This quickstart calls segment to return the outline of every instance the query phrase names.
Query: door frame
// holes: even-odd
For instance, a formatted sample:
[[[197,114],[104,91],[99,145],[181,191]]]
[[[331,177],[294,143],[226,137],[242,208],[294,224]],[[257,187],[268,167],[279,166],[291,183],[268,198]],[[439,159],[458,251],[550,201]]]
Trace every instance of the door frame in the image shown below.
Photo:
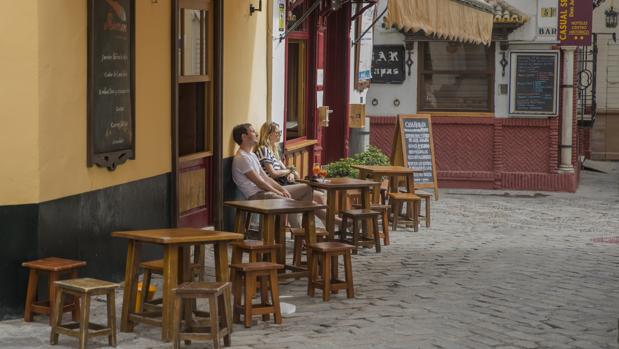
[[[213,139],[212,148],[213,154],[212,158],[210,184],[212,197],[212,224],[219,230],[223,228],[223,189],[222,152],[223,148],[222,139],[223,79],[223,0],[213,0],[215,20],[214,27],[214,55],[213,112]],[[178,81],[179,71],[178,52],[181,43],[176,38],[179,14],[179,0],[172,0],[171,35],[171,111],[171,162],[172,166],[170,187],[171,207],[171,227],[177,227],[179,220],[179,210],[178,189],[180,185],[180,178],[179,173],[180,163],[178,135],[179,119],[178,111],[179,101]]]

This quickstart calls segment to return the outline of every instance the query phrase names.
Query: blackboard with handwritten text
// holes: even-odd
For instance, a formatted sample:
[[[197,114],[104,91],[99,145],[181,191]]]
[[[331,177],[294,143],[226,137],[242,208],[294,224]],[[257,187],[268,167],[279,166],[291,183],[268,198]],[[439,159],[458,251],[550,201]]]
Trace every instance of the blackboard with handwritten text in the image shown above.
[[[511,81],[510,106],[510,113],[515,114],[548,115],[556,115],[558,102],[557,94],[558,84],[558,54],[553,53],[525,52],[512,52],[511,59],[512,68]]]
[[[88,19],[88,166],[97,165],[113,170],[127,160],[135,158],[134,67],[134,0],[89,0]]]

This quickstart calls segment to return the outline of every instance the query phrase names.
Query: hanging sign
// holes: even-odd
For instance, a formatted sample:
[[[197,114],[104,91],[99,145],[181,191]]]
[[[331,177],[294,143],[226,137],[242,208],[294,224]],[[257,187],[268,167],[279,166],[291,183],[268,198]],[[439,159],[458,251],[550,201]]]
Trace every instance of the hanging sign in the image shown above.
[[[134,0],[88,0],[88,101],[87,105],[88,137],[87,166],[97,165],[113,170],[128,159],[135,159],[135,154],[134,55]]]
[[[405,81],[404,56],[405,49],[403,45],[374,45],[373,48],[372,71],[372,83],[391,83],[400,84]]]
[[[588,0],[559,0],[558,17],[558,38],[562,46],[589,46],[592,42],[592,24],[593,2]]]

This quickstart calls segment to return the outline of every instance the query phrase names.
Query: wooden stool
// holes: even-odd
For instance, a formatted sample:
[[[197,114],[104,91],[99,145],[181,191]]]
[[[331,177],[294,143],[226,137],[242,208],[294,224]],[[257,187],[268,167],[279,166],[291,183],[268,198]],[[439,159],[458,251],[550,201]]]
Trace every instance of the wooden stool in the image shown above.
[[[77,269],[86,266],[86,262],[53,257],[46,258],[22,263],[22,266],[30,269],[25,304],[24,321],[31,322],[33,318],[33,313],[44,314],[50,315],[52,309],[55,301],[56,288],[54,282],[59,280],[62,274],[69,274],[70,278],[77,278]],[[48,300],[36,301],[39,272],[44,272],[49,273],[49,280],[48,284],[49,292],[49,296]],[[79,304],[75,298],[73,303],[67,305],[62,309],[63,313],[72,311],[73,320],[77,321],[79,318]],[[52,324],[52,317],[49,315],[49,323]]]
[[[305,236],[305,232],[303,228],[291,228],[290,230],[292,238],[294,242],[293,255],[293,265],[299,267],[304,265],[307,263],[302,261],[302,252],[305,248],[304,249]],[[328,233],[325,229],[321,228],[316,228],[316,233],[317,241],[326,241],[328,237]]]
[[[409,193],[395,193],[391,192],[393,193],[389,193],[389,200],[392,205],[393,219],[393,223],[392,230],[396,230],[403,201],[412,206],[413,216],[414,231],[417,232],[419,223],[419,210],[421,198],[415,194]]]
[[[374,245],[377,253],[381,253],[380,236],[378,226],[378,219],[381,214],[376,211],[368,209],[353,209],[342,212],[342,227],[348,227],[348,219],[351,219],[353,223],[352,236],[352,244],[354,248],[355,255],[360,246],[370,246]],[[368,219],[372,220],[373,231],[378,233],[373,234],[373,239],[366,238],[361,236],[360,227],[361,229],[360,223]],[[345,228],[340,231],[340,240],[343,242],[351,242],[346,240],[346,231]]]
[[[250,263],[232,264],[233,274],[233,291],[234,299],[233,318],[235,323],[240,323],[241,312],[244,317],[244,327],[249,328],[252,324],[252,317],[255,315],[262,315],[262,320],[269,321],[269,314],[273,312],[275,324],[282,324],[279,297],[278,278],[277,271],[283,269],[283,265],[267,262]],[[260,305],[253,305],[252,300],[256,292],[257,281],[259,282],[261,299]],[[267,278],[270,286],[271,300],[269,304]],[[244,297],[244,304],[240,301]]]
[[[220,338],[224,338],[224,346],[227,347],[231,345],[230,335],[232,331],[232,322],[228,315],[228,309],[232,308],[229,303],[231,290],[231,283],[227,282],[223,283],[219,282],[214,283],[210,282],[188,282],[180,285],[172,291],[174,295],[174,307],[173,330],[172,335],[174,342],[174,349],[180,349],[180,340],[184,340],[186,344],[191,344],[191,340],[212,340],[214,349],[220,348]],[[183,307],[183,301],[190,300],[194,305],[199,298],[208,298],[209,306],[208,320],[192,319],[192,312],[185,309],[185,328],[181,330],[181,315]]]
[[[310,275],[308,283],[308,295],[313,298],[316,287],[323,291],[323,300],[328,301],[332,290],[347,289],[347,298],[354,298],[354,289],[351,258],[351,251],[355,248],[353,246],[339,242],[320,242],[310,246],[311,253],[310,254],[309,267]],[[338,259],[340,255],[344,257],[345,280],[341,281],[337,279]],[[319,272],[319,260],[322,260],[322,279],[318,280]]]
[[[108,345],[116,347],[115,295],[115,289],[121,286],[115,283],[89,278],[81,278],[59,281],[54,282],[57,288],[56,298],[52,314],[53,318],[50,339],[50,343],[54,345],[58,344],[58,340],[59,334],[67,335],[79,338],[79,348],[84,349],[89,336],[108,336]],[[82,298],[82,304],[81,315],[78,323],[75,322],[62,325],[63,292],[74,296]],[[89,322],[91,296],[103,295],[104,293],[107,297],[107,327],[97,324]]]
[[[163,266],[164,262],[163,258],[158,260],[153,260],[140,263],[140,267],[143,271],[142,284],[141,296],[137,311],[139,313],[143,312],[146,307],[150,307],[157,312],[161,309],[157,309],[162,302],[162,298],[150,300],[147,300],[147,297],[151,282],[152,274],[163,275]],[[192,275],[195,277],[198,273],[198,280],[202,280],[203,269],[203,265],[199,263],[192,263],[191,266]],[[204,259],[202,256],[202,262]]]
[[[384,204],[371,204],[370,209],[378,212],[381,214],[382,228],[383,229],[380,233],[380,237],[383,238],[383,244],[386,246],[390,244],[389,229],[389,213],[391,206]],[[356,209],[361,208],[361,205],[352,205]]]
[[[424,199],[425,203],[425,213],[424,220],[426,224],[426,227],[430,227],[431,219],[430,213],[431,211],[431,206],[430,208],[431,202],[432,194],[425,192],[419,191],[415,191],[415,195],[419,196],[420,198]]]
[[[276,251],[280,244],[269,244],[259,240],[244,240],[232,243],[232,264],[237,264],[242,263],[243,253],[247,253],[249,256],[249,263],[257,262],[266,255],[268,255],[270,261],[274,263],[276,262]]]

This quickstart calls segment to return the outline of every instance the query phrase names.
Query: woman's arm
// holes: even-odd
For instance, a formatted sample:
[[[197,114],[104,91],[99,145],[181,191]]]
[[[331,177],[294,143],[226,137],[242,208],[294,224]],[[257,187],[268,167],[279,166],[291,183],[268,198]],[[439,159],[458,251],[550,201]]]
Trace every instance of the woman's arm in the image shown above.
[[[267,162],[264,166],[265,171],[270,177],[274,178],[278,178],[280,177],[289,175],[291,172],[289,169],[277,170],[274,169],[272,164],[268,163]]]

